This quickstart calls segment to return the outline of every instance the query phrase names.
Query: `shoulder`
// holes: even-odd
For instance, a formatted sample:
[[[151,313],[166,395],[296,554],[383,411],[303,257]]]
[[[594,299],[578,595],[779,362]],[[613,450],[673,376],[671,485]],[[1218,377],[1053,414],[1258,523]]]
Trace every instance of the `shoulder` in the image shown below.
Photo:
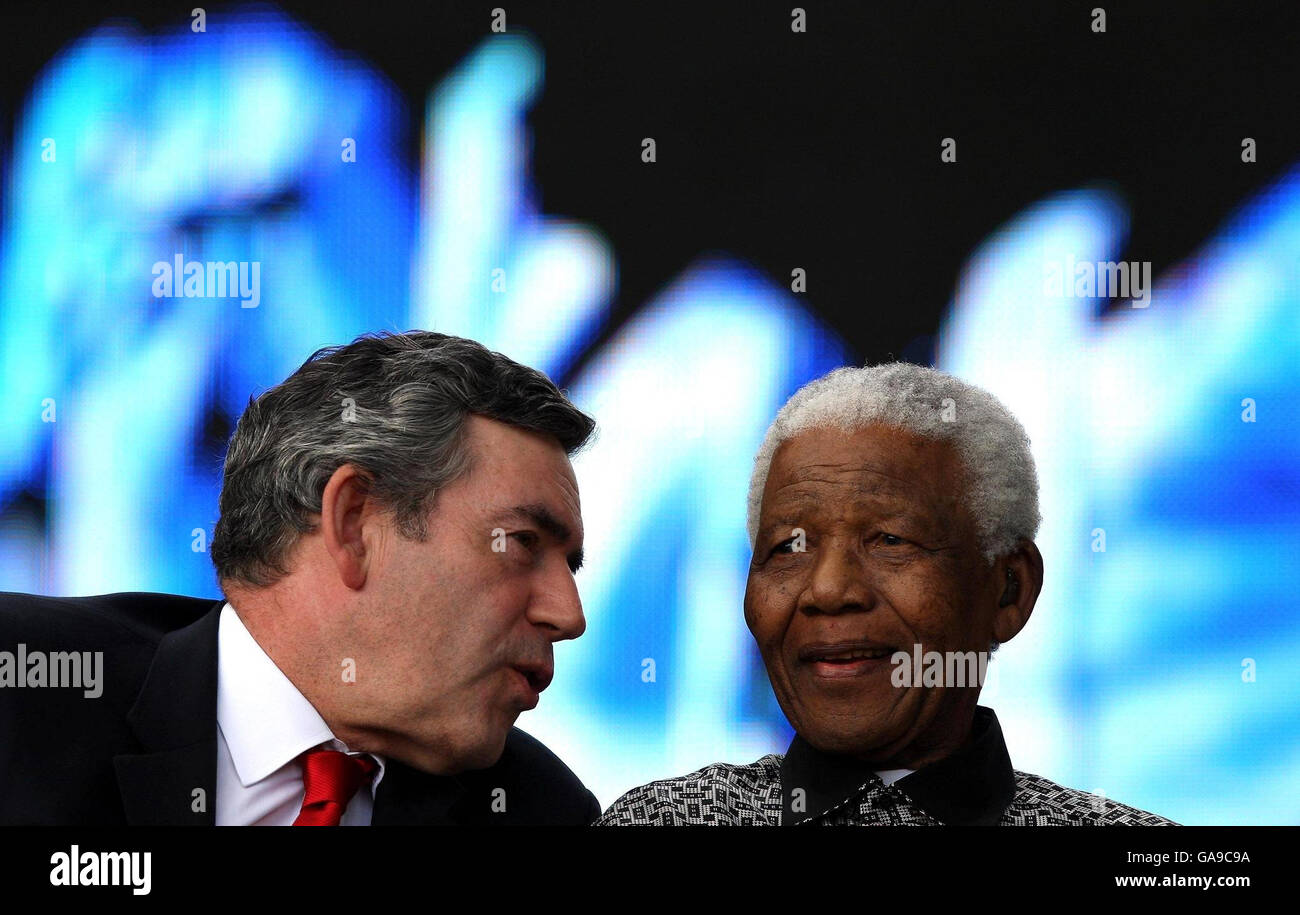
[[[757,825],[772,822],[779,816],[779,802],[775,801],[779,788],[781,756],[772,753],[752,763],[740,765],[724,763],[713,764],[679,777],[655,781],[625,792],[594,825]]]
[[[0,591],[0,688],[0,708],[9,726],[30,735],[43,734],[61,746],[69,741],[68,723],[97,719],[125,719],[155,657],[159,642],[169,631],[189,625],[219,604],[215,600],[154,593],[122,593],[83,597],[51,597]],[[42,686],[57,673],[61,681],[81,681],[82,689],[19,689],[20,682],[31,684],[38,675]]]
[[[482,789],[503,789],[511,800],[508,809],[523,820],[542,823],[581,825],[589,824],[600,812],[599,802],[574,772],[552,751],[540,741],[516,727],[509,732],[502,754],[494,766],[467,774],[462,778]]]
[[[167,632],[193,623],[218,603],[215,599],[146,592],[124,592],[84,597],[56,597],[13,592],[0,592],[0,643],[28,640],[52,642],[76,640],[78,650],[112,649],[133,643],[154,647]]]
[[[1159,815],[1122,804],[1101,795],[1065,787],[1040,776],[1016,770],[1016,795],[1003,817],[1002,825],[1150,825],[1179,825]]]
[[[0,823],[65,822],[119,822],[122,816],[112,759],[117,754],[138,752],[138,742],[127,720],[165,634],[192,623],[219,604],[211,600],[161,594],[127,593],[85,597],[50,597],[0,591],[0,735],[0,783],[22,786],[17,791],[0,791]]]

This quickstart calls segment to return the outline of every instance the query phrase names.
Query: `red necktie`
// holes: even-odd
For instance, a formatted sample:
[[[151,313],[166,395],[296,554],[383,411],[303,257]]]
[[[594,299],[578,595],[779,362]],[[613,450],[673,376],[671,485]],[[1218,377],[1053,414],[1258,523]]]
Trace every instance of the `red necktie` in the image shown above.
[[[369,756],[352,756],[336,750],[316,749],[303,754],[303,771],[305,791],[302,809],[292,825],[321,826],[338,826],[343,813],[354,794],[363,783],[368,783],[379,765]]]

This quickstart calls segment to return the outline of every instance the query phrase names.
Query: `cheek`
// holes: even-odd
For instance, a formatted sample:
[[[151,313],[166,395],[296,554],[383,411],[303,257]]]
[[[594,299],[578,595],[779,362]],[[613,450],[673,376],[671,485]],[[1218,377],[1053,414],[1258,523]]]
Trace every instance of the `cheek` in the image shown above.
[[[779,640],[789,616],[793,600],[782,585],[771,581],[769,576],[751,577],[744,600],[745,617],[748,628],[760,647],[765,648],[775,640]]]
[[[938,643],[945,644],[961,641],[960,633],[967,628],[965,602],[959,589],[955,587],[949,578],[936,570],[918,568],[890,577],[881,589],[882,595],[916,637],[923,643]]]
[[[527,582],[511,579],[486,582],[474,593],[471,607],[472,617],[465,625],[467,636],[476,642],[478,651],[494,658],[512,652],[517,652],[538,640],[528,613],[529,602],[534,596]]]

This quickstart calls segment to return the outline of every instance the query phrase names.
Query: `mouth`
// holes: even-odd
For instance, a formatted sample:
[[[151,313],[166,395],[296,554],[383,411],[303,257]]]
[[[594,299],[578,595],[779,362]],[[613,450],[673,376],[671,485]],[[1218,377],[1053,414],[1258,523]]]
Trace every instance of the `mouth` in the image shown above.
[[[520,675],[529,694],[528,703],[528,709],[535,708],[539,701],[540,695],[549,685],[553,678],[553,670],[549,665],[538,663],[540,664],[524,664],[512,665],[512,670]]]
[[[836,679],[865,676],[886,668],[897,648],[869,640],[856,640],[831,643],[819,643],[806,646],[798,651],[799,662],[808,665],[815,678]]]

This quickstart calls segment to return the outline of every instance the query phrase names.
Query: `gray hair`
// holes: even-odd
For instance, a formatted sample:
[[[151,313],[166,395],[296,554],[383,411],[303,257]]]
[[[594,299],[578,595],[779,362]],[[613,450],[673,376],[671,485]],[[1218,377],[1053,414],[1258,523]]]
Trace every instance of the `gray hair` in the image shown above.
[[[933,368],[895,361],[877,366],[838,368],[800,388],[784,405],[769,428],[755,460],[748,496],[748,532],[752,548],[756,539],[761,501],[772,459],[780,444],[805,430],[828,427],[855,429],[875,423],[901,428],[922,437],[952,443],[966,471],[965,501],[975,521],[980,549],[989,564],[1012,550],[1019,538],[1033,539],[1040,523],[1037,476],[1028,437],[1022,425],[999,400],[986,391]]]
[[[250,401],[229,442],[211,554],[219,580],[265,587],[287,573],[286,558],[300,535],[313,531],[325,484],[338,467],[351,463],[361,471],[372,494],[392,513],[397,530],[407,539],[424,540],[435,492],[470,470],[472,456],[464,441],[465,419],[472,413],[554,437],[569,455],[584,445],[594,429],[594,421],[576,408],[543,373],[515,362],[471,340],[431,332],[413,331],[402,334],[365,334],[346,345],[320,349],[287,379]]]

